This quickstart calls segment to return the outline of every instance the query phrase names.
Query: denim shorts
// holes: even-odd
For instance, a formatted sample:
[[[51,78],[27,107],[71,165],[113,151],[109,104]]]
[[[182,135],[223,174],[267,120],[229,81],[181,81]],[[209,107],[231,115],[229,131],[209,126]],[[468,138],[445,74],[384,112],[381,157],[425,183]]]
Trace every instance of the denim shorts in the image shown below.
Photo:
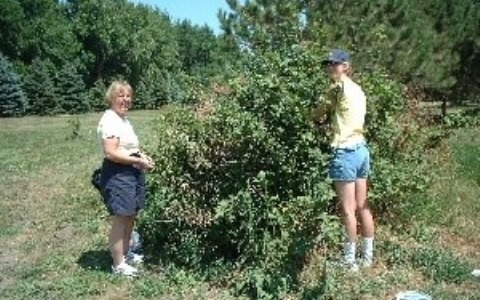
[[[363,142],[344,148],[334,148],[333,155],[330,165],[329,176],[334,181],[354,181],[358,179],[363,179],[368,177],[370,170],[370,151],[364,142]]]
[[[145,208],[145,198],[146,194],[145,177],[144,171],[137,169],[132,166],[119,164],[106,159],[103,161],[100,183],[100,187],[104,202],[110,215],[131,216],[136,215],[140,209]]]

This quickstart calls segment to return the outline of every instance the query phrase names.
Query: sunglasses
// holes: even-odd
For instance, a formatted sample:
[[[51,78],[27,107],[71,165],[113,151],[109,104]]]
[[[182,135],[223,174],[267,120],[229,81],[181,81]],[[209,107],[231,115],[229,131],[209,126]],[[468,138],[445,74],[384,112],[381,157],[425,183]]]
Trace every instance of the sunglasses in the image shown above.
[[[325,62],[324,65],[324,66],[328,67],[337,66],[342,64],[344,63],[340,62],[328,61],[329,62]]]

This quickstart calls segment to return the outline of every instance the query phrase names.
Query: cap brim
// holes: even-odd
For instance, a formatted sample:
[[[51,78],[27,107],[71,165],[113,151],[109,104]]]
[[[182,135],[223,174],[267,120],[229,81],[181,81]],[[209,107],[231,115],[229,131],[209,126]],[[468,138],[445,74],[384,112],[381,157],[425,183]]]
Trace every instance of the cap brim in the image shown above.
[[[331,64],[332,61],[330,60],[324,60],[321,62],[322,66],[326,66],[330,64]]]
[[[332,64],[341,63],[345,63],[342,61],[331,59],[326,59],[324,60],[320,63],[324,66],[326,66]]]

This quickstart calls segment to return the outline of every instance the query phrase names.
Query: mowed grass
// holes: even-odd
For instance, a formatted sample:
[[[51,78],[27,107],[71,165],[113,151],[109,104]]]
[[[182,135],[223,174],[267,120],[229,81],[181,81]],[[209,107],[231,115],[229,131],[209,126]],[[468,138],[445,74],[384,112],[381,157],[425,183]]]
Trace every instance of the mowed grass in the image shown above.
[[[109,271],[111,263],[107,249],[108,218],[97,192],[90,185],[90,173],[100,164],[101,154],[95,131],[100,114],[80,115],[80,139],[70,139],[73,129],[68,121],[76,117],[30,117],[19,119],[0,119],[0,299],[234,299],[228,289],[205,281],[197,275],[171,267],[145,266],[143,277],[131,281],[111,275]],[[356,275],[343,274],[327,263],[322,248],[311,253],[299,279],[300,287],[284,298],[291,299],[391,299],[399,291],[413,289],[426,291],[436,299],[480,299],[480,283],[467,275],[470,269],[480,265],[480,140],[476,130],[461,131],[449,140],[438,156],[432,159],[432,171],[441,175],[432,187],[431,196],[439,205],[431,218],[402,232],[385,225],[379,228],[377,238],[378,260],[374,268]],[[159,138],[153,130],[153,122],[162,113],[158,111],[131,112],[130,117],[141,140],[152,147]]]
[[[184,298],[182,294],[187,291],[191,299],[207,299],[212,292],[187,275],[179,272],[165,279],[165,273],[146,271],[147,277],[134,281],[117,278],[109,273],[110,265],[106,236],[109,228],[108,218],[97,192],[90,185],[90,174],[102,161],[101,151],[96,136],[96,126],[101,114],[88,114],[80,117],[80,138],[74,140],[70,139],[73,129],[67,122],[75,117],[31,117],[20,119],[2,119],[0,129],[0,170],[0,264],[0,299],[107,299],[156,298],[160,295],[167,295],[173,299]],[[130,118],[142,141],[154,141],[156,137],[149,129],[153,120],[160,114],[156,111],[131,113]]]

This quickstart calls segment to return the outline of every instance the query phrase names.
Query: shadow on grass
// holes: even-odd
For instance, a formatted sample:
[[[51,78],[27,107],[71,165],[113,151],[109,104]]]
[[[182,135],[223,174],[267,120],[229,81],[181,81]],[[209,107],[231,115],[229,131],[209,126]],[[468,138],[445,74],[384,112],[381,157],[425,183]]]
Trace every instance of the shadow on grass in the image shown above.
[[[97,270],[106,272],[110,272],[111,262],[111,258],[110,253],[106,250],[91,250],[81,254],[80,258],[77,260],[77,264],[81,267],[85,269],[93,270]]]

